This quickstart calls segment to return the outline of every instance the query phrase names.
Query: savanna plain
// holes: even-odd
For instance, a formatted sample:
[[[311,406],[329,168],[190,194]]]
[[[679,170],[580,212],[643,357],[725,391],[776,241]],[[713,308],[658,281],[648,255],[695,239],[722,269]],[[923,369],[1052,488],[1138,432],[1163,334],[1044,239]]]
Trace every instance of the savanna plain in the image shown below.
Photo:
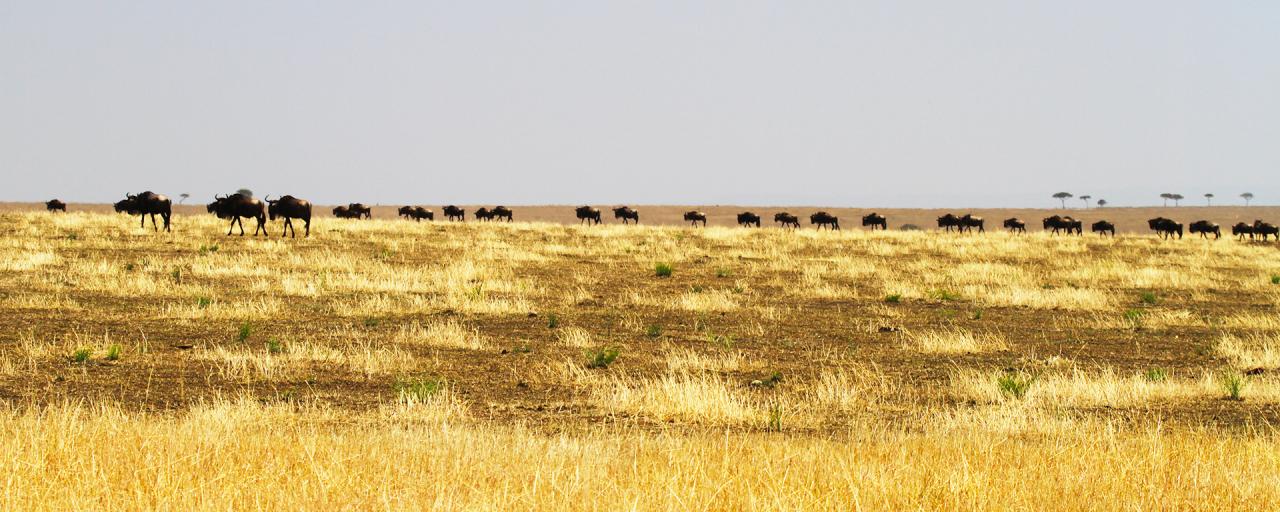
[[[316,218],[310,238],[253,237],[225,236],[226,222],[210,216],[178,215],[171,235],[138,228],[136,217],[105,213],[0,213],[0,509],[513,509],[570,510],[915,509],[958,510],[1266,509],[1280,500],[1280,244],[1231,240],[1162,240],[1146,235],[1059,237],[1043,234],[828,231],[765,228],[421,222]]]

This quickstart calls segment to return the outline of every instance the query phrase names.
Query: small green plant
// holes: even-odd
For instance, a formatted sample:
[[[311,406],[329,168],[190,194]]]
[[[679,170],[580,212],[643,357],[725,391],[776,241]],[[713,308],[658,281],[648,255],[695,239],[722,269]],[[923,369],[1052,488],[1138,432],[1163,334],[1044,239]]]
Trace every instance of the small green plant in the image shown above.
[[[199,251],[201,254],[214,253],[218,251],[218,244],[212,245],[200,245]]]
[[[719,335],[712,333],[706,333],[706,340],[709,344],[718,345],[726,349],[732,349],[734,345],[734,339],[732,335]]]
[[[604,347],[587,351],[587,368],[606,368],[616,360],[621,352],[616,348],[608,347]]]
[[[1021,372],[1007,372],[997,378],[997,386],[1002,394],[1017,399],[1022,399],[1034,381],[1034,376],[1029,375]]]
[[[280,342],[274,339],[270,339],[265,343],[267,351],[271,354],[279,354],[284,352],[284,345]]]
[[[527,344],[523,344],[515,347],[512,349],[512,353],[523,354],[531,353],[533,350],[531,346]]]
[[[670,263],[660,262],[654,265],[655,275],[658,277],[670,277],[673,272],[673,267]]]
[[[242,322],[239,327],[237,338],[238,342],[244,342],[251,336],[252,332],[252,325],[248,322]]]
[[[941,301],[955,301],[960,299],[959,294],[946,290],[938,289],[933,292],[934,297]]]
[[[770,404],[769,411],[769,416],[767,428],[769,431],[776,432],[781,432],[782,428],[782,422],[783,410],[781,405],[778,401],[774,401]]]
[[[556,329],[559,325],[559,319],[556,314],[552,313],[547,316],[547,327],[550,329]]]
[[[130,262],[125,264],[124,269],[127,272],[131,272],[135,270],[136,266],[134,263]]]
[[[71,358],[73,362],[78,363],[85,363],[90,359],[91,355],[91,350],[87,348],[82,348],[77,350],[72,354]]]
[[[1280,275],[1271,275],[1271,283],[1276,285],[1280,285]]]
[[[1159,300],[1155,293],[1151,292],[1143,292],[1140,296],[1141,302],[1145,305],[1156,305]]]
[[[982,319],[984,314],[983,310],[979,309],[974,311],[971,316],[972,320],[973,320],[977,321]]]
[[[212,303],[212,299],[208,297],[204,296],[198,296],[197,299],[197,307],[201,309],[205,309]]]
[[[646,327],[645,333],[647,337],[655,339],[661,337],[662,333],[661,327],[655,324],[651,324]]]
[[[1242,393],[1248,382],[1248,377],[1233,369],[1223,370],[1220,376],[1220,383],[1228,399],[1233,400],[1242,400]]]
[[[363,320],[363,325],[367,328],[371,328],[376,327],[381,324],[381,320],[375,317],[368,317]]]
[[[78,239],[78,234],[74,232],[70,232],[66,235],[66,239],[70,241],[74,241]]]
[[[884,301],[888,303],[896,304],[901,302],[902,298],[902,294],[890,294],[885,296]]]
[[[122,347],[118,344],[113,344],[108,347],[105,355],[105,359],[111,361],[115,361],[120,359],[122,351]]]
[[[1142,329],[1142,322],[1145,315],[1143,311],[1136,309],[1129,309],[1124,312],[1124,318],[1131,328],[1135,330],[1138,330]]]
[[[401,377],[396,379],[392,387],[402,399],[407,399],[424,400],[429,398],[442,390],[446,387],[446,382],[439,379],[424,377]]]
[[[171,271],[171,276],[176,284],[182,284],[182,280],[183,274],[181,268],[176,268]]]
[[[726,268],[721,267],[716,269],[715,274],[716,278],[729,278],[732,274],[730,270]]]
[[[1144,374],[1144,378],[1150,382],[1165,382],[1168,377],[1167,371],[1163,368],[1150,368]]]
[[[701,293],[706,290],[703,286],[699,285],[692,285],[689,290],[693,293]]]

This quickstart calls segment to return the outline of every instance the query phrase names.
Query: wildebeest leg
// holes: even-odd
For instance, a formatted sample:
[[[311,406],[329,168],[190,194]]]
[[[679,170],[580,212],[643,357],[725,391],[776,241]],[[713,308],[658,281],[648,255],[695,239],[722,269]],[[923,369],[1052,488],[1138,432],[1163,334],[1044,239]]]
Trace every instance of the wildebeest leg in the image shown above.
[[[229,227],[226,236],[230,236],[231,235],[235,225],[237,217],[232,217],[232,219],[229,223]]]

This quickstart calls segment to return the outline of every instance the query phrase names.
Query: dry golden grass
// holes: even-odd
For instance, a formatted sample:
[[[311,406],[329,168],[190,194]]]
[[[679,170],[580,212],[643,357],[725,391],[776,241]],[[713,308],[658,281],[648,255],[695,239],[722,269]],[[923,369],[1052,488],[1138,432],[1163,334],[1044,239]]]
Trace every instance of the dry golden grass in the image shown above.
[[[0,497],[3,509],[692,509],[1265,509],[1280,498],[1276,403],[1280,403],[1278,312],[1280,255],[1270,244],[1029,235],[753,229],[527,223],[461,224],[317,219],[311,239],[224,237],[225,224],[211,217],[176,217],[174,234],[154,234],[121,215],[6,213],[0,237],[0,457],[0,468],[11,480]],[[590,359],[603,346],[621,351],[610,365]],[[670,278],[653,275],[658,260],[675,266]],[[1028,383],[1016,395],[1000,382],[1008,377]],[[1225,400],[1233,378],[1243,400]]]

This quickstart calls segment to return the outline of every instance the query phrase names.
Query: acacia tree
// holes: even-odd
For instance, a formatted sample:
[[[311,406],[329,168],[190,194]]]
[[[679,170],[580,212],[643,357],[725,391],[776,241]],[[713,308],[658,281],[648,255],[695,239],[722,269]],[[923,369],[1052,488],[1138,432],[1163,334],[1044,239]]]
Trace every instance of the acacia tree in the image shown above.
[[[1082,195],[1078,198],[1083,201],[1084,205],[1084,206],[1087,210],[1089,206],[1089,200],[1093,197],[1090,195]]]
[[[1066,192],[1060,192],[1053,194],[1053,198],[1059,199],[1062,205],[1062,208],[1065,209],[1065,199],[1073,197],[1072,193]]]
[[[1180,194],[1171,194],[1169,199],[1173,199],[1175,202],[1175,207],[1179,206],[1179,201],[1185,198],[1184,197],[1184,196]]]
[[[1104,199],[1099,199],[1097,202],[1098,207],[1100,208],[1104,207],[1109,203]]]
[[[1207,206],[1211,206],[1212,204],[1212,199],[1216,196],[1212,193],[1205,193],[1204,196],[1205,197],[1207,202]]]
[[[1250,192],[1246,192],[1241,194],[1240,193],[1240,197],[1244,199],[1246,203],[1246,206],[1249,206],[1250,201],[1254,198],[1254,194]]]
[[[183,204],[184,201],[190,197],[190,193],[183,193],[179,194],[180,199],[179,204]]]
[[[245,188],[241,188],[236,191],[237,194],[240,194],[246,197],[250,197],[250,198],[254,197],[253,192],[249,189]]]
[[[1165,192],[1167,193],[1163,193],[1159,195],[1164,201],[1164,206],[1168,207],[1167,206],[1167,204],[1168,200],[1172,198],[1174,194]]]

